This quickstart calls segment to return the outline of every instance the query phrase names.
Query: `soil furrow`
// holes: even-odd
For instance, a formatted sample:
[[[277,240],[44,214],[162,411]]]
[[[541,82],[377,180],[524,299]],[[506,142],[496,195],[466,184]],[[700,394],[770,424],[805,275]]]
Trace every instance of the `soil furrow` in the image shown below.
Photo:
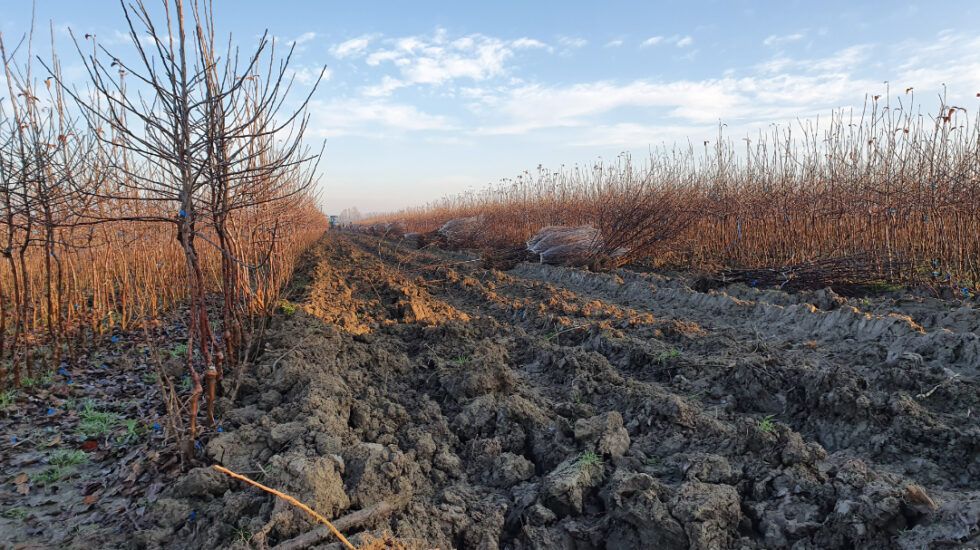
[[[289,490],[329,517],[387,502],[398,503],[394,512],[353,537],[389,532],[412,546],[448,548],[918,548],[934,543],[975,544],[980,507],[978,431],[971,419],[977,404],[974,358],[965,332],[918,326],[908,319],[849,311],[848,304],[825,292],[806,300],[770,292],[694,292],[683,279],[624,273],[606,275],[525,263],[510,272],[484,270],[471,254],[410,249],[363,235],[332,235],[316,247],[298,281],[304,281],[302,311],[277,321],[263,363],[245,380],[238,403],[225,403],[226,431],[207,446],[208,455],[231,468],[261,473],[265,483]],[[196,545],[229,546],[234,533],[247,530],[254,544],[276,545],[312,528],[308,520],[261,494],[232,490],[227,481],[202,468],[157,503],[157,526],[140,540],[151,546],[178,539]],[[967,342],[957,351],[923,353],[922,338],[938,346],[957,336]]]
[[[935,476],[948,472],[951,486],[970,483],[954,466],[975,450],[976,439],[956,426],[968,427],[976,402],[967,392],[962,399],[922,399],[899,405],[863,392],[862,366],[854,363],[862,360],[879,388],[892,392],[904,391],[917,396],[950,380],[948,373],[932,364],[928,374],[915,376],[902,373],[894,358],[882,357],[860,340],[823,352],[815,339],[799,346],[798,339],[780,340],[759,335],[745,339],[752,318],[733,329],[733,319],[718,315],[708,320],[695,308],[674,308],[657,304],[660,292],[646,287],[647,300],[631,300],[632,306],[651,305],[639,311],[596,300],[614,294],[636,297],[637,291],[596,292],[584,297],[566,287],[554,287],[540,277],[522,279],[514,273],[485,277],[496,282],[490,291],[473,268],[467,273],[450,275],[449,280],[459,282],[440,294],[460,308],[475,308],[504,322],[515,321],[525,328],[572,341],[599,352],[629,375],[668,383],[678,391],[712,392],[716,403],[743,413],[773,414],[831,450],[860,448],[866,456],[916,478],[920,465],[908,468],[906,454],[920,447],[919,457],[928,457],[941,466],[927,473],[925,481],[936,482]],[[896,433],[916,432],[905,423],[893,424],[891,409],[896,406],[915,406],[917,417],[934,426],[907,445],[882,445]],[[856,386],[857,400],[869,409],[855,431],[853,414],[843,414],[836,401],[827,404],[826,396],[836,387]],[[515,272],[559,272],[558,279],[586,281],[607,276],[566,269],[532,265],[519,267]],[[655,321],[654,314],[669,312],[674,324]],[[536,317],[527,303],[548,305]],[[688,336],[663,341],[665,332]],[[703,323],[678,322],[686,315]],[[778,332],[768,324],[757,329]],[[817,316],[809,304],[798,303]],[[604,326],[626,330],[598,330]],[[432,278],[441,278],[444,273],[432,273]],[[520,313],[508,316],[508,308]],[[581,291],[583,284],[569,286]],[[630,284],[612,282],[619,287]]]

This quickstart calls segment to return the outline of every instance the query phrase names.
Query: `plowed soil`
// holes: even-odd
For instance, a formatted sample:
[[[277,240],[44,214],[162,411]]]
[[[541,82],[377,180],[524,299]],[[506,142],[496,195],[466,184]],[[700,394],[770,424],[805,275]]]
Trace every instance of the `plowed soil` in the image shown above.
[[[384,506],[369,518],[344,524],[353,541],[387,532],[412,548],[680,548],[976,548],[980,540],[980,390],[980,315],[972,305],[899,294],[871,299],[845,299],[828,291],[794,294],[738,286],[698,293],[688,278],[628,272],[604,273],[526,263],[506,272],[483,269],[473,255],[411,248],[363,235],[333,234],[314,247],[296,281],[300,310],[276,321],[260,366],[245,380],[237,402],[223,404],[224,431],[205,447],[209,459],[296,496],[330,519]],[[308,518],[270,496],[203,468],[193,471],[153,503],[154,525],[133,539],[136,545],[168,548],[275,547],[316,528]],[[325,536],[312,547],[337,544]]]

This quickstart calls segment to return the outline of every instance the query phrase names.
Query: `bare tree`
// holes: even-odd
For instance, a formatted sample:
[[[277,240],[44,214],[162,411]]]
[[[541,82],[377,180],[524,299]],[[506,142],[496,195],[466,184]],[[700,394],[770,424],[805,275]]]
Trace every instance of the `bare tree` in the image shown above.
[[[98,45],[90,55],[74,40],[91,82],[90,94],[69,90],[97,139],[105,166],[99,169],[114,172],[114,176],[77,186],[80,192],[94,199],[129,206],[122,212],[89,212],[81,223],[125,220],[173,224],[186,262],[189,315],[186,367],[194,385],[188,403],[188,436],[183,442],[185,454],[189,456],[196,433],[200,399],[207,383],[208,411],[213,421],[215,391],[224,367],[240,341],[241,324],[237,312],[240,284],[237,274],[243,263],[237,256],[228,224],[236,211],[302,194],[311,183],[283,180],[292,169],[319,158],[301,146],[307,120],[304,110],[310,96],[289,112],[283,112],[291,82],[286,77],[290,55],[278,62],[266,34],[242,64],[229,36],[224,58],[217,55],[211,4],[176,0],[160,0],[161,13],[154,15],[143,0],[122,5],[137,61],[129,64]],[[213,333],[206,301],[207,286],[199,246],[214,246],[222,255],[223,335]]]
[[[259,269],[262,265],[250,265],[235,257],[235,244],[229,226],[232,215],[274,202],[285,202],[308,191],[313,182],[312,171],[305,177],[292,169],[319,159],[302,146],[308,120],[303,110],[323,77],[323,71],[299,107],[283,113],[284,100],[288,97],[291,83],[286,77],[292,50],[276,66],[275,44],[265,33],[245,64],[241,64],[230,35],[223,56],[218,56],[212,2],[194,0],[198,56],[205,66],[205,129],[209,145],[204,173],[209,187],[208,212],[221,254],[225,359],[230,364],[238,363],[243,337],[242,307],[248,300],[242,293],[242,271]],[[273,228],[265,257],[260,264],[267,262],[280,227]]]
[[[5,232],[2,252],[11,274],[13,305],[12,315],[13,337],[9,347],[15,384],[21,384],[20,367],[22,359],[27,368],[27,377],[32,375],[34,355],[26,340],[28,319],[40,316],[43,320],[48,348],[55,363],[59,362],[64,332],[64,307],[61,290],[63,276],[60,234],[75,221],[70,203],[75,199],[67,183],[79,160],[77,143],[70,138],[72,121],[66,116],[60,86],[52,86],[53,78],[44,79],[43,87],[34,75],[32,57],[34,26],[32,21],[31,31],[10,52],[0,34],[0,51],[8,97],[0,105],[0,222]],[[43,257],[43,287],[38,291],[43,296],[39,311],[32,311],[32,284],[27,262],[28,250],[33,246],[40,247]],[[7,319],[6,294],[0,290],[0,359],[8,348],[5,344]],[[61,71],[54,49],[52,28],[52,68],[57,73]],[[15,62],[15,54],[22,48],[26,48],[25,61]]]

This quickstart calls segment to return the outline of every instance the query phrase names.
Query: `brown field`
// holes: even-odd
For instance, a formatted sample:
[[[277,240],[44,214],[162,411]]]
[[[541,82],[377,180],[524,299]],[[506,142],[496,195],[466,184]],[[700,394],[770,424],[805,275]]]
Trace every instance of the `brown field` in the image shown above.
[[[209,439],[206,457],[296,496],[332,519],[356,510],[387,510],[347,529],[354,542],[387,532],[410,547],[609,548],[918,548],[943,544],[967,546],[976,534],[964,520],[978,504],[977,374],[980,358],[976,315],[950,302],[903,292],[871,299],[845,299],[828,291],[794,294],[735,285],[723,291],[695,292],[690,278],[621,271],[603,274],[525,262],[509,272],[482,269],[472,254],[410,249],[368,236],[334,234],[319,242],[302,262],[292,294],[298,309],[274,322],[263,361],[244,380],[237,402],[224,410],[224,432]],[[246,490],[201,466],[163,493],[141,521],[140,544],[156,547],[241,547],[240,534],[248,531],[250,543],[277,547],[311,529],[311,520],[261,492]]]

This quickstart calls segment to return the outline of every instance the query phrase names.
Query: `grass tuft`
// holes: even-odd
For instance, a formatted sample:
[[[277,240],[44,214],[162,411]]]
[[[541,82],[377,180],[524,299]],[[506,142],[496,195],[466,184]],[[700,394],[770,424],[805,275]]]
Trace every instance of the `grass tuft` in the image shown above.
[[[761,419],[758,423],[758,429],[763,433],[768,434],[774,432],[775,426],[774,415],[767,415]]]
[[[119,421],[119,417],[114,413],[96,410],[93,405],[87,404],[80,414],[79,431],[84,435],[90,437],[97,437],[106,435],[112,431]]]
[[[78,450],[67,450],[63,449],[55,451],[50,457],[48,462],[54,466],[65,468],[75,466],[89,462],[89,457],[84,451]]]
[[[13,390],[6,390],[0,393],[0,410],[5,410],[14,403],[16,396],[16,392]]]
[[[598,454],[593,451],[585,451],[579,458],[577,463],[581,469],[590,466],[599,466],[603,465],[603,460]]]
[[[661,365],[665,365],[675,359],[679,357],[681,354],[679,350],[675,348],[663,352],[658,355],[657,362]]]
[[[7,509],[3,511],[2,516],[8,519],[19,520],[23,520],[28,516],[29,512],[27,508],[19,506],[14,506]]]

